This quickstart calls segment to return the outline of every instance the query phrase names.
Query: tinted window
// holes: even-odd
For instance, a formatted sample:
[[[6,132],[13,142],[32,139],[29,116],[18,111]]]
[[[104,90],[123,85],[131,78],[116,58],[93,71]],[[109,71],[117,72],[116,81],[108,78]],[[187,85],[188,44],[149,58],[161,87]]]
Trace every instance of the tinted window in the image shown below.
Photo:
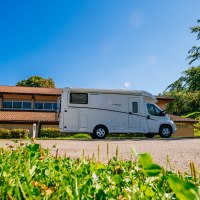
[[[36,102],[35,105],[35,109],[43,109],[43,103]]]
[[[163,116],[161,110],[154,105],[152,104],[147,104],[147,108],[150,115],[161,116]]]
[[[70,103],[75,104],[87,104],[88,102],[88,94],[86,93],[70,93]]]
[[[57,103],[53,103],[53,110],[57,110]]]
[[[13,108],[16,109],[21,109],[22,107],[22,102],[13,102]]]
[[[31,109],[31,102],[23,102],[23,109]]]
[[[44,103],[44,109],[47,110],[52,110],[52,103]]]
[[[11,108],[12,110],[12,102],[3,102],[3,108]]]
[[[138,102],[132,102],[132,112],[134,113],[138,113]]]
[[[31,102],[16,101],[4,101],[3,104],[3,108],[6,109],[12,109],[16,110],[14,109],[19,109],[24,110],[24,109],[26,110],[31,109]]]
[[[155,115],[154,105],[150,104],[147,104],[147,108],[150,115]]]

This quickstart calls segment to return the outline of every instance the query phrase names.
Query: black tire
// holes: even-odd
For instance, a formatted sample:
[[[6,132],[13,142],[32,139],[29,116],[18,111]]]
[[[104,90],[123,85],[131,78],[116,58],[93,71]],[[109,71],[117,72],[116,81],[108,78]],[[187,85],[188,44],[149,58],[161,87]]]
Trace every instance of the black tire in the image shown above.
[[[95,127],[92,134],[91,135],[92,138],[95,139],[103,139],[107,136],[108,132],[108,130],[105,126],[101,125],[99,125]]]
[[[171,126],[167,125],[163,125],[160,127],[159,134],[161,138],[170,138],[172,134],[172,130]]]
[[[144,134],[146,138],[153,138],[154,137],[154,133],[146,133],[148,134]]]

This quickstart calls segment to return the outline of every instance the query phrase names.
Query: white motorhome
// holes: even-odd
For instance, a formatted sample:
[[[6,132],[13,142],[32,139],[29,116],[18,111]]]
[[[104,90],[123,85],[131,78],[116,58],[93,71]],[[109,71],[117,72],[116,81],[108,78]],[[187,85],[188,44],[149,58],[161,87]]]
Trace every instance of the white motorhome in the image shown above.
[[[60,100],[59,128],[61,132],[86,133],[91,133],[92,138],[96,138],[101,139],[105,138],[107,134],[114,133],[141,133],[150,138],[154,136],[154,134],[159,134],[163,138],[169,138],[176,130],[175,124],[170,119],[155,103],[157,102],[156,98],[151,94],[145,91],[125,90],[115,90],[93,89],[67,88],[64,88]]]

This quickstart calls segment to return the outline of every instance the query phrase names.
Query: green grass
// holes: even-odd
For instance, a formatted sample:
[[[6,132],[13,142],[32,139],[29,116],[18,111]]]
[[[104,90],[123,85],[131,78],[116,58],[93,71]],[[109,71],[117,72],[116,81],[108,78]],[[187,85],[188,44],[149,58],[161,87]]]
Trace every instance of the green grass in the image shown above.
[[[138,154],[132,149],[133,160],[122,161],[118,157],[118,149],[116,149],[116,156],[108,160],[107,164],[98,162],[94,156],[91,158],[85,158],[84,153],[82,158],[74,159],[66,156],[60,157],[58,155],[52,156],[49,149],[44,149],[38,144],[33,143],[25,145],[21,142],[14,146],[10,146],[6,148],[0,148],[0,199],[70,199],[121,199],[119,200],[131,199],[200,199],[199,192],[200,180],[193,163],[190,163],[191,170],[191,174],[173,173],[170,169],[170,163],[168,162],[168,171],[154,162],[148,153]],[[107,147],[107,154],[109,154],[109,147]],[[97,153],[99,158],[100,152]]]

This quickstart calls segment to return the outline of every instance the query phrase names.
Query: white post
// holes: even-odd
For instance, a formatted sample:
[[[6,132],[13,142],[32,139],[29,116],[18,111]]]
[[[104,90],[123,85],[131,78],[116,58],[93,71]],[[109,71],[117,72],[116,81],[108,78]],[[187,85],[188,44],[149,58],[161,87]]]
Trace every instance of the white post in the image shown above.
[[[36,124],[33,124],[33,138],[36,138]]]

